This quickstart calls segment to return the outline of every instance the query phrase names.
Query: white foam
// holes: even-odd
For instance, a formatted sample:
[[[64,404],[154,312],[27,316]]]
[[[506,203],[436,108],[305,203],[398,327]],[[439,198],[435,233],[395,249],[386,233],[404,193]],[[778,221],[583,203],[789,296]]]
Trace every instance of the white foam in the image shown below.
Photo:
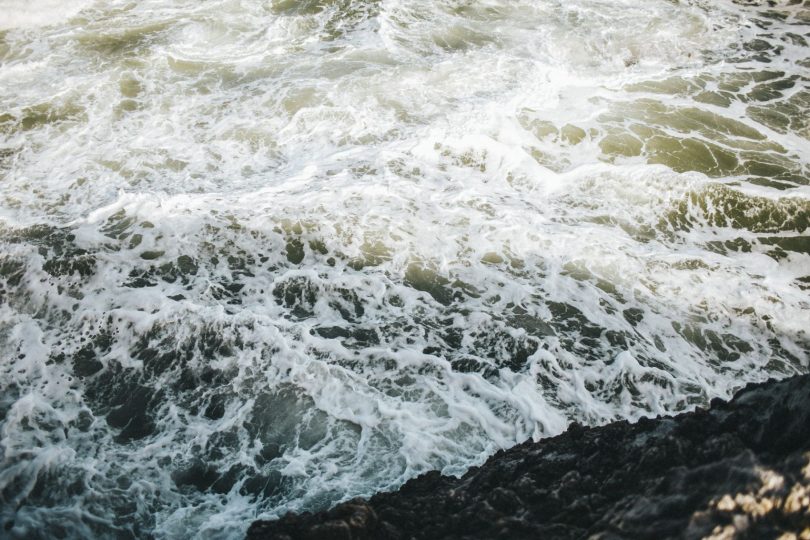
[[[91,0],[0,0],[0,30],[23,28],[32,28],[53,25],[67,21],[87,6],[91,4]]]
[[[797,238],[808,188],[752,185],[744,173],[676,172],[662,154],[610,155],[603,147],[605,136],[635,134],[650,145],[638,126],[659,130],[659,138],[703,140],[744,159],[773,159],[807,172],[810,143],[801,133],[765,125],[741,103],[727,107],[696,100],[695,80],[714,90],[760,64],[731,62],[755,12],[726,3],[602,0],[559,2],[335,2],[318,11],[290,3],[178,2],[100,3],[80,26],[53,33],[9,32],[9,60],[0,67],[0,113],[12,116],[0,133],[0,215],[1,242],[0,359],[3,457],[0,490],[19,484],[14,500],[33,494],[38,474],[57,473],[52,507],[31,504],[0,514],[16,538],[59,520],[75,536],[110,535],[137,522],[158,537],[239,537],[252,518],[326,506],[340,499],[392,488],[430,468],[457,475],[499,448],[560,433],[573,420],[588,424],[682,411],[763,377],[807,370],[807,293],[796,281],[806,276],[810,255],[794,249],[776,257],[767,241]],[[148,408],[156,425],[149,435],[129,443],[116,440],[123,427],[107,425],[110,411],[135,392],[132,382],[167,392]],[[240,470],[231,489],[200,490],[176,480],[195,458],[223,473]],[[89,344],[97,349],[90,357],[123,374],[99,386],[76,375]],[[784,221],[762,231],[720,220],[728,207],[740,217],[762,212]],[[727,135],[683,121],[701,113],[762,135]],[[222,417],[206,417],[205,410],[216,396],[225,395]],[[806,74],[792,45],[783,70]],[[107,517],[126,511],[135,516],[118,523]],[[85,488],[68,497],[73,480]]]

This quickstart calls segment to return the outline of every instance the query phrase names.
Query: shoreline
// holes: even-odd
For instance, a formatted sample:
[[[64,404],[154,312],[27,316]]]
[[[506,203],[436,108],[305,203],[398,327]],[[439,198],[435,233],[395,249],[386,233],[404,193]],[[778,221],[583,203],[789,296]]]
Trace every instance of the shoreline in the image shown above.
[[[573,423],[564,434],[537,442],[528,441],[492,456],[480,467],[473,467],[460,478],[443,476],[435,470],[411,480],[395,492],[375,494],[371,499],[353,499],[321,513],[288,514],[276,521],[254,521],[246,538],[287,540],[325,538],[345,539],[476,538],[745,538],[810,538],[810,373],[746,386],[729,401],[714,400],[709,407],[671,417],[645,418],[632,425],[625,420],[589,429]]]

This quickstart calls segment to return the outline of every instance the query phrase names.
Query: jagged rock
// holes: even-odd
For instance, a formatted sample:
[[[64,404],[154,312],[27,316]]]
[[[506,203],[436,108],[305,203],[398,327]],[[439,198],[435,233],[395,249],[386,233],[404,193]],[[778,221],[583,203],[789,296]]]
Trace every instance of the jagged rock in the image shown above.
[[[407,482],[398,492],[377,494],[369,500],[353,499],[325,512],[285,516],[277,521],[254,521],[247,534],[249,539],[315,539],[562,538],[614,539],[619,538],[758,538],[810,539],[810,374],[779,382],[773,381],[744,388],[728,403],[713,400],[710,410],[699,410],[672,418],[644,419],[635,424],[622,421],[593,429],[573,424],[565,434],[535,443],[530,441],[494,455],[481,467],[471,469],[462,478],[446,477],[434,471]]]

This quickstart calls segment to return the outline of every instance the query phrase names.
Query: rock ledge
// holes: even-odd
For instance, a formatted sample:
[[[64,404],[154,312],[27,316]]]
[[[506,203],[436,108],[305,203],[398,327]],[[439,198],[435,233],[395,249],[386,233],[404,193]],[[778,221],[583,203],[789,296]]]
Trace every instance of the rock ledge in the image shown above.
[[[709,410],[699,410],[672,418],[644,419],[635,424],[617,422],[597,428],[585,428],[574,424],[562,435],[535,443],[530,441],[494,455],[482,467],[472,468],[461,479],[430,472],[408,482],[395,492],[377,494],[368,500],[354,499],[325,512],[288,515],[276,521],[254,521],[247,534],[248,539],[404,539],[473,538],[487,539],[548,538],[612,539],[617,538],[755,538],[810,539],[810,374],[745,387],[729,402],[713,401]]]

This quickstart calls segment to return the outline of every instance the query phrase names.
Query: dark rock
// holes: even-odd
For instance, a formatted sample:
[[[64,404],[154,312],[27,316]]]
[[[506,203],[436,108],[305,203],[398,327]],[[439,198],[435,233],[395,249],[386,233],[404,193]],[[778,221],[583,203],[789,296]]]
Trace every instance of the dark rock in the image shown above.
[[[699,410],[669,419],[646,419],[634,424],[618,422],[592,429],[573,424],[565,434],[535,443],[528,442],[494,455],[482,467],[472,468],[461,478],[446,477],[432,471],[408,482],[397,492],[377,494],[369,500],[354,499],[322,513],[289,514],[276,521],[254,521],[248,532],[248,539],[316,539],[561,538],[617,539],[622,538],[810,538],[810,374],[746,387],[730,403],[714,400],[709,411]]]

